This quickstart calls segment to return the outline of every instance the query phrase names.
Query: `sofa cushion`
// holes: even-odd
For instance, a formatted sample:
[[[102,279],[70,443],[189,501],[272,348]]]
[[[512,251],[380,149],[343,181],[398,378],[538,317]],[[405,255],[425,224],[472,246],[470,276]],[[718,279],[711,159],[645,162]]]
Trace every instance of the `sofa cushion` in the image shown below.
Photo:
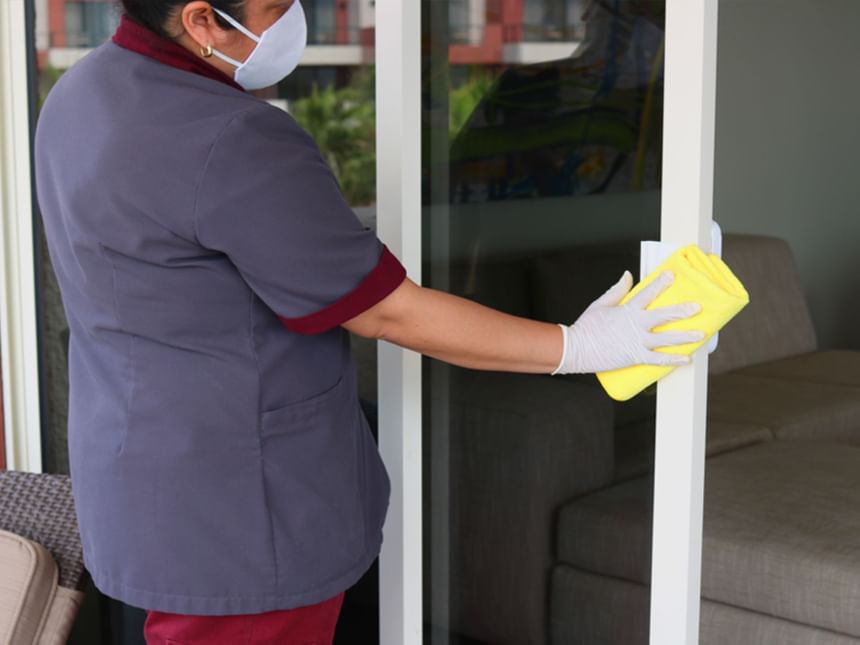
[[[706,447],[706,453],[709,457],[773,439],[772,431],[763,426],[752,424],[727,422],[711,420],[707,422]]]
[[[0,643],[34,644],[45,626],[57,586],[58,572],[55,561],[47,550],[39,544],[9,532],[0,530],[0,610]]]
[[[754,424],[769,428],[777,439],[829,440],[860,444],[860,388],[732,373],[710,376],[708,397],[708,417],[711,422],[724,422]]]
[[[642,585],[582,571],[565,564],[557,564],[553,569],[550,583],[551,587],[550,621],[551,643],[569,645],[649,645],[649,608],[650,600],[648,588]]]
[[[817,347],[816,336],[793,255],[787,243],[781,239],[764,236],[740,234],[725,234],[723,242],[723,258],[750,293],[750,303],[720,334],[720,347],[711,357],[709,368],[712,373],[721,373],[763,362],[812,351]],[[636,277],[639,273],[639,242],[627,242],[615,244],[573,248],[535,259],[530,282],[534,318],[551,322],[572,323],[591,302],[618,280],[624,269],[630,269]]]
[[[634,277],[638,276],[639,256],[639,242],[627,242],[623,243],[576,247],[535,259],[531,274],[532,307],[535,318],[545,321],[570,324],[574,322],[591,303],[619,280],[625,270],[630,270]]]
[[[713,373],[722,373],[763,362],[816,350],[816,336],[792,253],[787,243],[781,239],[756,235],[726,234],[723,243],[723,259],[745,286],[750,296],[750,304],[720,333],[718,350],[711,355],[709,370]]]
[[[615,467],[614,478],[616,482],[644,475],[653,471],[654,461],[654,418],[646,421],[616,428],[615,439]],[[734,423],[718,421],[710,421],[707,426],[706,441],[706,453],[708,457],[722,453],[773,439],[773,434],[768,428],[752,424]]]
[[[476,371],[450,367],[451,389],[428,401],[432,423],[427,425],[434,452],[440,448],[446,459],[436,459],[431,475],[442,477],[436,485],[445,486],[445,520],[449,534],[458,536],[456,547],[450,550],[445,572],[450,582],[450,629],[481,642],[532,645],[545,642],[548,573],[553,563],[554,513],[563,502],[610,484],[613,464],[612,416],[608,398],[597,388],[559,381],[550,376]]]
[[[743,609],[726,604],[706,600],[702,602],[700,618],[700,636],[699,645],[737,645],[742,643],[746,645],[767,645],[771,644],[786,645],[860,645],[860,639],[813,626],[806,625]]]
[[[553,570],[551,588],[551,642],[567,645],[649,645],[649,587],[640,584],[588,573],[560,563]],[[746,610],[729,605],[708,600],[702,600],[700,616],[699,645],[860,645],[860,639]]]
[[[646,584],[650,579],[650,565],[652,497],[653,477],[647,476],[625,482],[569,502],[560,509],[557,522],[556,560],[591,572]]]
[[[841,350],[813,352],[752,366],[742,369],[737,373],[753,376],[771,377],[837,385],[845,385],[860,387],[860,351]]]
[[[856,491],[860,489],[860,447],[839,444],[772,441],[715,456],[706,462],[702,573],[702,597],[860,638],[860,509]],[[570,502],[560,510],[557,541],[558,559],[581,569],[644,584],[650,580],[651,478],[639,478]]]

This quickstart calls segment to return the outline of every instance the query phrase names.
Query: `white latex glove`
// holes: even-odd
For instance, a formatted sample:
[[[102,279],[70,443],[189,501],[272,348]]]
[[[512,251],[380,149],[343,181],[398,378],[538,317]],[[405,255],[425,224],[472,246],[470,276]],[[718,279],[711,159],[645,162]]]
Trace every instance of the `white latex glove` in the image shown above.
[[[702,308],[695,302],[647,310],[647,306],[674,281],[674,276],[670,270],[664,272],[622,306],[618,304],[632,287],[633,279],[629,271],[625,271],[621,280],[590,305],[571,326],[560,324],[564,333],[564,351],[560,364],[552,374],[591,373],[644,364],[667,366],[687,365],[691,360],[689,356],[651,351],[656,348],[701,341],[706,335],[700,331],[668,331],[656,333],[651,330],[670,321],[685,319],[699,312]]]

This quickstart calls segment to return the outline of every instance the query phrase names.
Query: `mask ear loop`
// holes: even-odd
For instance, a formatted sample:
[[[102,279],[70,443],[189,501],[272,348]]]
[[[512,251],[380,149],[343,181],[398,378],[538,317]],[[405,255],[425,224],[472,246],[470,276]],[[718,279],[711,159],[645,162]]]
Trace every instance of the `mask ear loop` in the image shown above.
[[[228,14],[214,7],[212,7],[214,11],[241,32],[259,44],[260,38],[241,24]]]
[[[214,7],[211,8],[229,23],[242,33],[257,43],[259,43],[261,39],[228,14]],[[241,67],[244,63],[236,60],[222,53],[216,49],[213,49],[212,52],[215,56],[236,67]]]

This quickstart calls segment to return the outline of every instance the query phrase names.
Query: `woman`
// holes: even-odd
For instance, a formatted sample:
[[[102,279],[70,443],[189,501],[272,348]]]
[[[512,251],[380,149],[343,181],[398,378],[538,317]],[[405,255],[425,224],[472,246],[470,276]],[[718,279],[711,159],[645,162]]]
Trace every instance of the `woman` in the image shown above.
[[[390,485],[358,402],[348,332],[388,341],[467,368],[538,373],[591,372],[642,363],[684,365],[688,358],[652,349],[702,339],[698,332],[653,334],[652,327],[696,313],[696,304],[646,311],[645,307],[672,281],[668,274],[623,306],[618,305],[633,283],[628,272],[572,325],[544,323],[511,316],[414,284],[377,236],[358,223],[311,138],[285,113],[246,92],[273,84],[293,71],[305,46],[306,26],[299,0],[123,0],[125,14],[114,37],[64,74],[44,104],[36,135],[37,188],[48,242],[71,332],[69,436],[70,466],[86,565],[101,592],[149,611],[144,631],[148,643],[330,643],[345,589],[357,581],[379,554]]]

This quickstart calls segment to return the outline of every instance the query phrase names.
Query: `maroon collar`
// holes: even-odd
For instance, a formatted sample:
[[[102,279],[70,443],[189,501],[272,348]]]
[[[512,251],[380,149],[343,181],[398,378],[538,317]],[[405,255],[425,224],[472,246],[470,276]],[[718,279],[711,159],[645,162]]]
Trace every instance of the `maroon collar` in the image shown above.
[[[112,39],[119,46],[149,57],[167,65],[180,69],[205,76],[225,83],[244,92],[245,90],[229,76],[194,54],[184,47],[153,32],[123,14],[119,25]]]

